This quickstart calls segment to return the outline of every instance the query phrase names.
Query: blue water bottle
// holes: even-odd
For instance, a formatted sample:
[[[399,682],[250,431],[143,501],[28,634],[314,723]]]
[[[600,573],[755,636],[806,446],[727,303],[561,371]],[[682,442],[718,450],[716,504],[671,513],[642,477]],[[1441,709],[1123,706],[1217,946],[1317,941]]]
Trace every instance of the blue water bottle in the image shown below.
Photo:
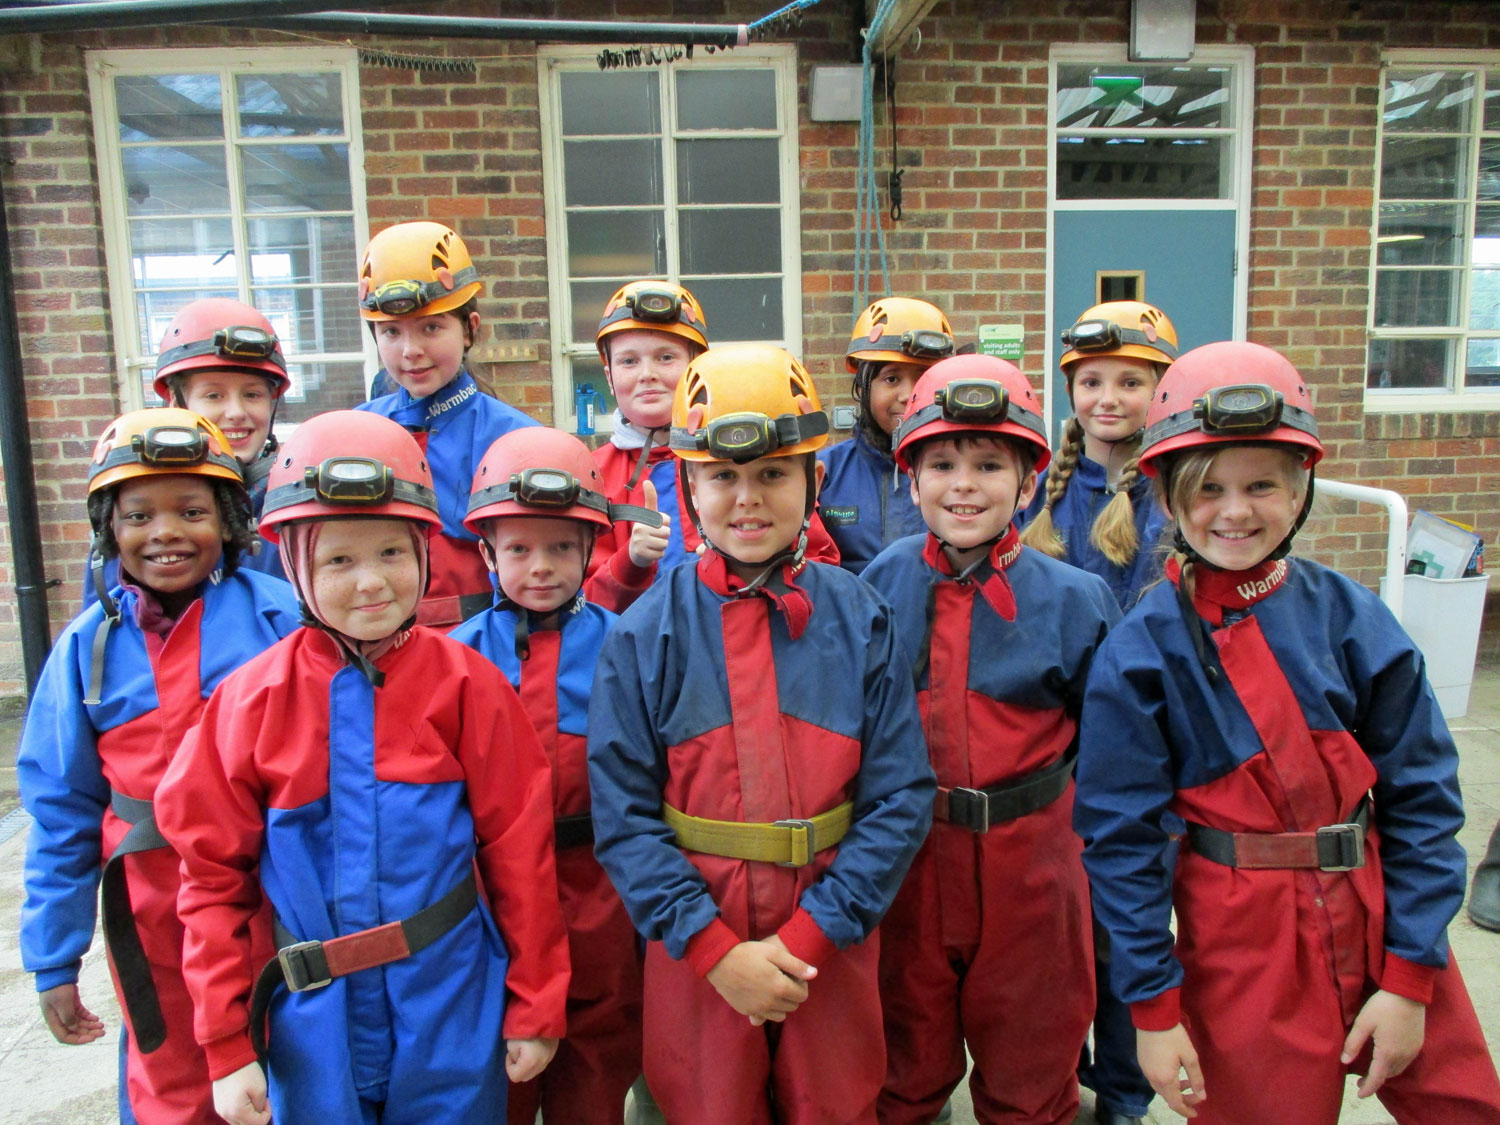
[[[575,408],[577,420],[576,433],[580,436],[594,435],[596,425],[596,417],[600,396],[591,383],[577,384],[575,392]]]

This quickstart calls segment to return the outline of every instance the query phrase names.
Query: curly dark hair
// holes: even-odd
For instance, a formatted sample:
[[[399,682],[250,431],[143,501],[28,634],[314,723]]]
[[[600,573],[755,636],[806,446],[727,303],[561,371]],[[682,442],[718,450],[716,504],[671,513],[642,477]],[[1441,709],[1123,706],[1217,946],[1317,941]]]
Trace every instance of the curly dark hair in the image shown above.
[[[224,480],[215,479],[210,482],[220,523],[230,532],[223,548],[223,573],[226,578],[235,572],[241,553],[255,553],[259,543],[253,513],[248,496],[243,489],[237,489]],[[90,493],[87,499],[87,512],[93,532],[93,549],[105,560],[119,556],[119,547],[112,530],[112,517],[119,484]]]

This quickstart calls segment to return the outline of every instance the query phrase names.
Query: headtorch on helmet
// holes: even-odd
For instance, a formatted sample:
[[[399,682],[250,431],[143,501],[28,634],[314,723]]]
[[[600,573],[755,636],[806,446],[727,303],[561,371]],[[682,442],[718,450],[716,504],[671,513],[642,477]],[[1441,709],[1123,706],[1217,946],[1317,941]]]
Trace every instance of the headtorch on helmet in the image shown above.
[[[736,412],[712,419],[699,431],[690,434],[685,428],[673,427],[669,443],[674,450],[706,452],[714,459],[744,464],[769,455],[775,451],[829,433],[827,413],[816,411],[800,415],[784,414],[774,418],[756,412]]]
[[[360,308],[396,317],[409,315],[463,287],[480,281],[477,270],[470,265],[452,273],[446,269],[440,270],[437,280],[425,281],[399,279],[388,281],[375,288],[360,300]]]

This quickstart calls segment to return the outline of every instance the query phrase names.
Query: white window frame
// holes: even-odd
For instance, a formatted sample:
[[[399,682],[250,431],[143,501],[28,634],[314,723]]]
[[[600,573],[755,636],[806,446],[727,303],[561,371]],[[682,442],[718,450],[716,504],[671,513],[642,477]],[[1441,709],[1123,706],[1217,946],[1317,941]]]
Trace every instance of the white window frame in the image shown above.
[[[362,247],[368,239],[362,121],[360,115],[358,52],[352,48],[320,47],[312,48],[249,48],[105,50],[85,53],[95,131],[95,140],[118,390],[123,409],[139,409],[143,404],[143,372],[155,368],[158,340],[141,341],[136,311],[114,77],[134,75],[218,72],[221,78],[231,220],[238,274],[238,300],[253,304],[249,282],[242,180],[238,173],[238,151],[262,143],[285,143],[286,137],[247,138],[239,137],[233,77],[242,73],[340,72],[346,133],[318,135],[317,142],[347,144],[355,244]],[[354,353],[288,352],[288,365],[351,362]],[[372,340],[361,332],[366,385],[378,362]],[[351,285],[357,278],[358,261],[349,262]],[[278,432],[289,432],[291,424],[278,422]]]
[[[560,85],[554,78],[562,70],[597,70],[597,47],[563,46],[538,49],[538,75],[540,120],[543,142],[544,201],[547,242],[553,413],[558,428],[577,430],[577,417],[572,386],[573,358],[598,356],[592,341],[575,345],[568,339],[573,317],[568,271],[567,214],[562,169]],[[802,307],[797,58],[793,45],[760,45],[752,48],[737,48],[727,55],[697,54],[695,58],[661,65],[660,70],[763,67],[773,70],[776,83],[777,111],[776,135],[781,138],[780,161],[782,296],[783,338],[758,342],[780,345],[800,357],[802,350]],[[667,245],[672,249],[670,265],[675,271],[680,203],[676,201],[675,140],[681,136],[700,138],[772,135],[744,130],[682,132],[676,126],[672,82],[660,83],[663,127],[664,211]],[[713,336],[714,310],[705,308],[711,345],[730,342]],[[604,434],[612,427],[608,418],[599,418],[595,428]],[[674,271],[668,280],[679,280]]]
[[[1232,125],[1207,129],[1126,130],[1174,136],[1226,136],[1232,139],[1227,151],[1234,165],[1229,174],[1230,198],[1221,200],[1163,200],[1157,199],[1061,200],[1056,197],[1058,135],[1121,135],[1121,129],[1099,128],[1057,130],[1057,73],[1060,64],[1098,63],[1102,65],[1167,65],[1129,63],[1127,44],[1095,44],[1054,44],[1049,51],[1047,87],[1047,192],[1046,238],[1049,247],[1056,244],[1055,215],[1060,211],[1089,210],[1110,207],[1169,212],[1196,210],[1232,211],[1236,214],[1233,292],[1233,339],[1244,340],[1247,330],[1254,118],[1255,52],[1252,45],[1198,46],[1187,66],[1228,66],[1230,73],[1229,103]],[[1061,327],[1055,324],[1051,296],[1055,284],[1053,256],[1048,253],[1046,271],[1044,371],[1055,372]],[[1068,403],[1052,401],[1059,396],[1045,395],[1048,433],[1056,433],[1061,420],[1068,416]],[[1050,375],[1045,385],[1051,387]]]
[[[1455,200],[1431,200],[1433,204],[1456,203],[1466,209],[1466,225],[1457,298],[1462,323],[1455,327],[1376,328],[1375,322],[1382,159],[1384,136],[1384,100],[1389,71],[1427,67],[1444,70],[1470,70],[1482,72],[1500,69],[1500,52],[1462,49],[1389,49],[1383,52],[1377,113],[1367,320],[1367,336],[1362,371],[1368,372],[1369,343],[1376,338],[1451,339],[1455,345],[1453,389],[1439,391],[1428,388],[1369,388],[1366,375],[1362,377],[1363,407],[1366,413],[1463,413],[1500,410],[1500,387],[1469,390],[1463,386],[1463,368],[1466,363],[1466,342],[1474,335],[1493,335],[1471,331],[1467,326],[1473,266],[1473,230],[1479,153],[1483,132],[1483,98],[1475,96],[1469,130],[1465,193]]]

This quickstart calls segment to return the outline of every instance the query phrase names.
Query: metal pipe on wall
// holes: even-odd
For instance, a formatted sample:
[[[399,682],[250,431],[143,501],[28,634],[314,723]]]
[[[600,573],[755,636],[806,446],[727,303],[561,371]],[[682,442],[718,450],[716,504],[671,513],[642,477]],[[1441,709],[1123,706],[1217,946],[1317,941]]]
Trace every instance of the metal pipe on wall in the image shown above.
[[[49,1],[31,6],[0,8],[0,34],[26,34],[65,30],[83,30],[167,25],[177,23],[210,23],[223,21],[229,6],[222,0],[81,0],[58,2]],[[254,25],[261,27],[269,17],[321,11],[329,7],[329,0],[256,0]],[[384,5],[405,2],[401,0],[384,0]],[[382,7],[381,0],[375,0],[370,7]]]
[[[6,502],[9,521],[17,611],[28,695],[34,688],[51,644],[39,519],[36,502],[34,474],[8,236],[8,217],[0,204],[0,462],[4,465]],[[3,168],[0,164],[0,201],[4,196]]]
[[[227,25],[298,31],[462,39],[529,40],[559,43],[647,43],[702,44],[720,47],[743,46],[750,40],[746,24],[687,24],[644,22],[613,22],[433,16],[343,11],[322,11],[311,14],[249,19],[223,17],[222,8],[219,22]]]

